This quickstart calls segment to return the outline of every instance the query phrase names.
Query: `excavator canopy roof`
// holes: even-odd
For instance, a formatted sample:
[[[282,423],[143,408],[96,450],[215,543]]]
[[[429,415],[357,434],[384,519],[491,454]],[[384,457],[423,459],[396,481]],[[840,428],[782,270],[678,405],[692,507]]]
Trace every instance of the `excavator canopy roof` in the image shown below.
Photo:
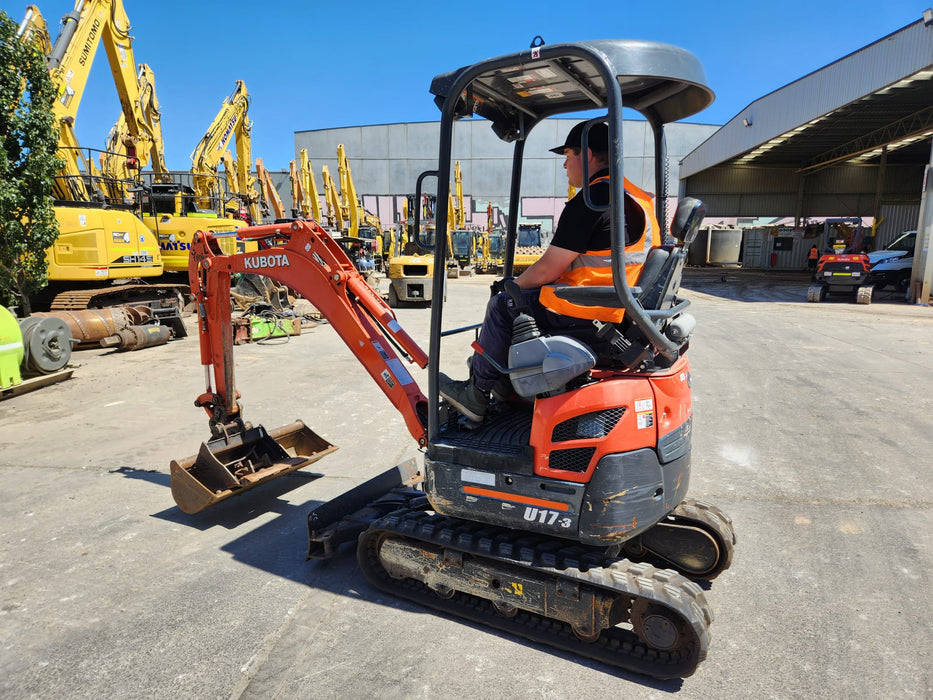
[[[491,121],[494,130],[502,140],[512,141],[522,136],[537,122],[553,114],[607,108],[607,79],[615,78],[620,84],[624,106],[638,111],[654,124],[677,121],[701,111],[713,101],[713,91],[707,86],[705,73],[697,58],[686,50],[666,44],[639,40],[599,40],[569,44],[539,45],[525,51],[492,59],[437,76],[433,80],[430,89],[441,111],[452,109],[455,119],[477,115]]]

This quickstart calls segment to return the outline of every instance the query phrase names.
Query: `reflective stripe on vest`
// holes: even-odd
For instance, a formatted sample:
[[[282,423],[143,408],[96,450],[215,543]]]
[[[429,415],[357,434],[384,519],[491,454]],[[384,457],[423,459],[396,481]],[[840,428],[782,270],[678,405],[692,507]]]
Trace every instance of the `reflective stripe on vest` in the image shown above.
[[[624,309],[594,306],[581,306],[557,297],[553,289],[563,286],[613,286],[611,259],[611,250],[588,250],[575,258],[565,272],[553,284],[542,286],[539,298],[541,303],[553,312],[572,317],[616,323],[620,322],[624,314]],[[646,226],[639,239],[625,247],[625,260],[626,278],[629,286],[634,286],[652,247],[661,246],[660,228],[655,215],[652,197],[625,179],[624,184],[625,191],[640,207],[644,214]],[[592,180],[591,185],[608,180],[608,175]]]

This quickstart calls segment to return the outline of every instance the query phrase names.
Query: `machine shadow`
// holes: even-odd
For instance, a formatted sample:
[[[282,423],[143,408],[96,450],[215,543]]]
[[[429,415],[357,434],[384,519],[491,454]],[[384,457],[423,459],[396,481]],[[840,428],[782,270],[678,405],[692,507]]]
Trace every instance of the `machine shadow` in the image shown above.
[[[324,475],[297,471],[274,480],[247,494],[221,502],[199,513],[187,514],[175,506],[153,513],[151,517],[203,531],[219,526],[228,530],[234,530],[261,516],[275,515],[271,519],[232,540],[220,548],[239,562],[272,575],[333,594],[366,601],[413,613],[432,614],[575,663],[611,676],[627,680],[664,693],[677,693],[682,687],[683,679],[662,681],[623,670],[454,616],[445,614],[380,592],[368,583],[356,563],[354,546],[347,542],[334,557],[324,560],[306,560],[308,513],[325,502],[313,500],[297,505],[284,500],[282,496]],[[160,471],[139,469],[123,466],[108,472],[166,488],[170,488],[170,475]]]
[[[323,501],[311,501],[298,505],[288,503],[267,492],[248,507],[254,516],[263,512],[276,512],[276,517],[224,545],[221,549],[243,564],[321,591],[381,605],[411,613],[432,614],[581,665],[591,669],[665,693],[677,693],[682,687],[683,679],[663,681],[629,672],[589,659],[584,658],[454,616],[445,614],[384,593],[371,586],[357,566],[354,546],[346,543],[334,557],[324,560],[306,560],[307,540],[307,515]],[[226,526],[237,518],[233,508],[243,509],[243,499],[236,499],[240,506],[230,506],[227,513],[220,510],[227,503],[222,503],[210,509],[210,516],[204,513],[188,516],[177,510],[177,519],[167,516],[168,511],[154,515],[181,523],[204,528],[214,525]],[[196,526],[191,519],[197,519],[200,523]]]
[[[286,494],[324,476],[320,473],[297,471],[275,479],[252,492],[245,498],[241,497],[229,499],[199,513],[187,514],[174,505],[151,515],[156,518],[202,531],[218,526],[231,530],[241,526],[265,512],[282,513],[293,506],[280,498]],[[109,471],[127,478],[148,482],[166,489],[170,488],[170,474],[153,470],[144,470],[125,466]]]

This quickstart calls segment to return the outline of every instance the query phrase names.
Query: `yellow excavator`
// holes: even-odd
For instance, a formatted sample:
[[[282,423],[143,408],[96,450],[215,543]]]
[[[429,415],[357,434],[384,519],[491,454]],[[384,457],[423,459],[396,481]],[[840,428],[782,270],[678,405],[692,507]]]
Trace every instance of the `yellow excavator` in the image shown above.
[[[478,272],[496,274],[502,271],[504,264],[505,242],[505,231],[501,228],[496,226],[492,202],[488,202],[487,207],[487,228],[479,233],[479,242],[477,246],[476,268]]]
[[[300,207],[302,214],[305,218],[309,218],[322,223],[322,213],[320,205],[319,195],[314,176],[313,168],[308,156],[307,149],[301,149],[299,153],[299,161],[300,165],[299,174],[299,181],[301,185],[302,195],[302,200]]]
[[[189,246],[197,230],[209,230],[215,234],[222,249],[228,252],[237,251],[236,230],[247,225],[247,216],[240,217],[241,201],[228,194],[219,175],[218,166],[225,156],[230,157],[228,143],[233,135],[245,130],[248,154],[249,124],[245,122],[245,106],[241,106],[241,101],[225,100],[222,109],[192,155],[193,168],[189,174],[169,176],[164,156],[160,113],[153,72],[147,64],[139,66],[138,81],[141,100],[132,106],[140,121],[150,125],[149,152],[138,152],[129,133],[126,116],[122,113],[109,135],[105,152],[101,157],[102,170],[108,183],[118,183],[137,176],[143,181],[140,191],[141,219],[157,236],[166,272],[184,272],[187,268]],[[234,96],[240,91],[248,98],[240,82]],[[228,178],[235,180],[236,173],[227,172]],[[151,171],[141,171],[151,161]]]
[[[457,264],[456,271],[460,274],[473,274],[477,268],[478,257],[481,257],[481,248],[478,244],[478,237],[475,231],[466,229],[466,216],[463,191],[461,166],[460,161],[456,161],[454,171],[454,190],[450,197],[448,222],[451,222],[448,238],[452,259]]]
[[[272,180],[271,175],[264,166],[261,158],[256,158],[256,170],[257,176],[261,189],[262,197],[261,201],[263,220],[283,220],[287,218],[284,205]]]
[[[369,240],[372,248],[375,268],[381,270],[384,266],[384,233],[382,225],[378,217],[364,208],[357,194],[344,144],[338,144],[337,148],[338,166],[338,172],[340,183],[340,193],[339,197],[342,217],[347,224],[346,235],[352,238],[360,238]]]
[[[54,181],[53,193],[59,237],[48,251],[49,295],[59,292],[52,301],[52,308],[79,308],[107,303],[107,298],[116,295],[124,299],[139,291],[156,297],[164,292],[174,294],[176,290],[153,285],[98,288],[107,281],[159,277],[163,272],[163,262],[156,237],[138,216],[140,184],[133,174],[141,160],[148,162],[157,146],[157,111],[148,115],[136,106],[146,104],[146,96],[140,93],[140,78],[134,58],[130,25],[121,0],[77,0],[74,10],[63,17],[61,31],[54,44],[50,40],[45,22],[36,6],[30,6],[18,33],[22,41],[32,41],[47,51],[49,73],[58,93],[52,109],[59,129],[58,155],[64,165]],[[73,127],[95,55],[101,43],[105,49],[121,105],[124,122],[121,138],[126,148],[126,160],[118,177],[103,173],[96,164],[93,149],[80,148]]]
[[[224,100],[220,109],[191,155],[192,167],[189,173],[169,181],[159,181],[155,176],[143,194],[143,221],[157,233],[166,271],[183,273],[188,267],[188,252],[195,233],[200,230],[213,232],[222,250],[233,252],[244,247],[236,238],[236,230],[251,223],[259,223],[259,199],[255,179],[251,174],[250,133],[251,125],[247,116],[249,97],[243,81],[237,81],[234,91]],[[236,158],[230,153],[231,145],[236,149]],[[219,174],[221,162],[224,166],[224,175]]]
[[[243,80],[237,80],[233,91],[223,102],[221,107],[207,131],[191,155],[193,182],[199,205],[205,207],[221,194],[217,177],[220,163],[224,165],[227,194],[229,198],[224,205],[230,209],[237,211],[243,207],[247,208],[249,218],[258,221],[261,215],[258,206],[259,194],[256,188],[256,178],[252,176],[251,137],[252,124],[248,117],[250,97]],[[231,144],[235,148],[236,158],[231,156]]]
[[[326,209],[325,218],[326,228],[332,233],[339,235],[344,229],[344,222],[339,194],[335,183],[328,168],[325,164],[322,168],[322,178],[325,196],[325,201]]]

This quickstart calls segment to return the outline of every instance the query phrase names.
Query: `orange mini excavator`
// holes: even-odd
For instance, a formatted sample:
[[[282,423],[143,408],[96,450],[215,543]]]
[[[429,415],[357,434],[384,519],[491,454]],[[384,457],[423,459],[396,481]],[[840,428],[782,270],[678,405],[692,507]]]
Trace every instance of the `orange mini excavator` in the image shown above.
[[[524,145],[531,130],[549,115],[600,109],[609,128],[613,286],[562,288],[559,293],[576,304],[625,309],[621,323],[602,323],[585,339],[543,333],[527,315],[516,320],[507,371],[522,402],[493,404],[482,424],[470,423],[438,395],[438,369],[444,337],[476,328],[443,329],[446,238],[436,238],[429,353],[424,353],[397,323],[394,313],[359,274],[338,244],[316,222],[304,220],[239,230],[239,237],[258,243],[259,251],[225,255],[209,233],[198,235],[190,250],[190,283],[198,305],[201,356],[209,385],[195,402],[209,413],[212,435],[196,456],[172,463],[172,491],[181,510],[195,512],[314,461],[335,449],[300,422],[270,432],[245,422],[234,381],[229,276],[246,271],[268,276],[311,300],[401,414],[412,437],[424,451],[423,465],[401,464],[309,513],[309,557],[334,556],[342,543],[356,541],[359,565],[373,586],[421,604],[629,670],[660,678],[689,676],[707,654],[712,611],[698,582],[712,579],[731,564],[735,539],[731,521],[716,507],[686,497],[690,473],[692,414],[687,346],[695,323],[678,291],[686,253],[704,214],[702,203],[689,199],[679,203],[666,244],[651,250],[635,287],[627,285],[624,265],[622,107],[638,110],[654,129],[658,221],[665,222],[664,125],[700,111],[713,100],[696,57],[673,46],[641,41],[614,40],[548,45],[537,38],[529,50],[491,59],[435,77],[430,88],[441,111],[437,201],[448,200],[454,121],[475,115],[489,120],[495,135],[514,146],[510,201],[519,202]],[[518,220],[516,207],[508,220],[505,276],[511,276]],[[420,391],[402,359],[428,369],[428,392]],[[445,230],[447,210],[438,212],[437,230]]]

